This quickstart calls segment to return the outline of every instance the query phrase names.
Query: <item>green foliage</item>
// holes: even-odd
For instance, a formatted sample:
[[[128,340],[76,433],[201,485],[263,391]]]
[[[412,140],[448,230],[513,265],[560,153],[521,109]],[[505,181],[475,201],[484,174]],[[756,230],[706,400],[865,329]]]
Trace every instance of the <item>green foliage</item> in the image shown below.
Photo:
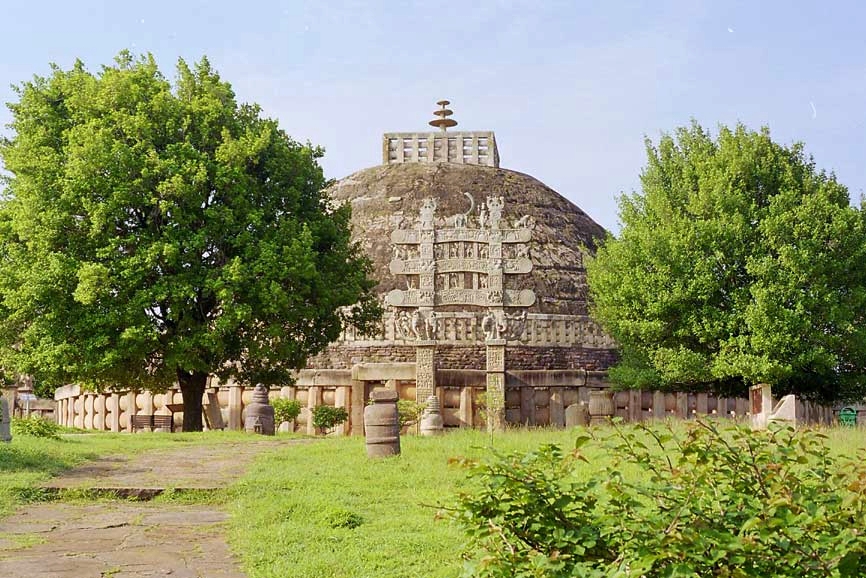
[[[642,192],[620,197],[620,237],[609,237],[586,267],[595,317],[620,345],[624,358],[610,376],[625,388],[653,386],[743,394],[748,384],[771,383],[778,394],[792,393],[826,401],[863,397],[866,392],[866,325],[861,322],[866,302],[866,212],[850,207],[847,189],[817,167],[798,144],[783,146],[772,141],[768,129],[753,132],[740,125],[732,130],[722,126],[715,140],[696,123],[661,138],[657,146],[647,140],[648,163],[641,176]]]
[[[60,434],[63,428],[55,422],[47,419],[37,414],[33,414],[26,418],[13,418],[11,424],[11,430],[14,435],[24,435],[42,438],[55,439],[60,439]]]
[[[275,419],[276,423],[279,424],[283,422],[295,420],[299,415],[302,408],[301,404],[298,400],[292,399],[278,398],[271,401],[271,404],[274,409]]]
[[[585,458],[590,436],[579,435],[571,452],[551,443],[527,454],[501,454],[494,461],[463,460],[477,486],[462,494],[454,517],[464,526],[475,549],[467,566],[467,575],[486,577],[538,576],[639,577],[708,576],[745,577],[789,577],[862,576],[866,571],[866,535],[861,530],[866,522],[866,469],[862,454],[834,460],[823,433],[782,428],[760,433],[736,426],[719,427],[713,422],[695,422],[682,431],[653,424],[614,428],[614,434],[594,444],[611,458],[601,467]]]
[[[419,403],[412,400],[398,400],[397,402],[398,418],[400,427],[415,425],[419,420],[427,404]]]
[[[0,142],[0,155],[7,172],[0,215],[0,365],[49,383],[77,382],[102,387],[129,384],[159,390],[179,380],[186,397],[187,385],[202,388],[208,372],[245,383],[286,383],[307,358],[338,337],[345,322],[365,329],[379,313],[362,250],[350,242],[350,206],[335,207],[323,190],[327,183],[318,162],[322,149],[295,142],[255,105],[237,104],[232,87],[218,76],[205,57],[191,68],[181,59],[173,86],[160,72],[152,56],[136,58],[126,52],[94,74],[78,61],[70,71],[54,66],[49,77],[35,77],[17,87],[18,101],[10,104],[12,136]]]
[[[335,529],[339,528],[354,529],[360,526],[363,522],[363,518],[356,513],[343,509],[334,509],[327,512],[325,516],[326,523],[330,528]]]
[[[347,421],[349,416],[345,408],[324,405],[314,406],[312,413],[312,423],[319,431],[327,431]]]

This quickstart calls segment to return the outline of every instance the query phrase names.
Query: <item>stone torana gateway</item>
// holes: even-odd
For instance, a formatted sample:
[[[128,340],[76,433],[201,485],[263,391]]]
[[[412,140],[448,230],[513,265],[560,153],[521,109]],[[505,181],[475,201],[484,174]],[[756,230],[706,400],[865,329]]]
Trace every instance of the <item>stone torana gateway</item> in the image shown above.
[[[606,231],[575,205],[531,176],[502,168],[494,132],[445,131],[456,125],[443,100],[432,132],[386,133],[382,141],[382,164],[347,176],[330,188],[333,201],[352,204],[353,236],[370,256],[385,314],[374,335],[361,335],[351,327],[299,372],[294,384],[271,388],[269,396],[299,399],[304,408],[293,429],[314,433],[310,411],[319,404],[346,407],[351,419],[337,430],[362,436],[364,408],[374,389],[395,390],[401,399],[423,402],[436,395],[445,427],[500,427],[505,424],[564,425],[580,421],[580,402],[591,406],[591,392],[607,388],[606,371],[616,360],[616,346],[589,317],[583,257],[593,254]],[[58,422],[79,427],[129,432],[141,424],[182,424],[182,399],[178,390],[159,395],[144,391],[85,393],[74,385],[56,391]],[[746,415],[749,401],[698,394],[628,391],[607,398],[608,411],[629,420],[701,414]],[[207,427],[245,428],[246,407],[254,405],[254,390],[235,383],[219,383],[213,379],[204,398]]]

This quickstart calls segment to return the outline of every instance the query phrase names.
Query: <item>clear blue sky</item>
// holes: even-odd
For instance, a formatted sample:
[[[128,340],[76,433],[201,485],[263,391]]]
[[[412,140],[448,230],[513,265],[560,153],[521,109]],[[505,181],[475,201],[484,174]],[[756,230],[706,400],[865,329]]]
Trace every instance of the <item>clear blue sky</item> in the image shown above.
[[[618,230],[616,196],[639,187],[638,177],[645,160],[643,141],[695,119],[708,128],[740,121],[753,128],[767,125],[778,142],[803,141],[819,167],[834,171],[856,202],[866,188],[864,138],[866,127],[866,3],[803,1],[553,1],[399,2],[152,0],[147,2],[55,1],[3,2],[0,11],[4,25],[0,40],[0,98],[6,103],[15,97],[8,86],[49,71],[49,61],[67,69],[77,57],[95,71],[122,49],[153,53],[170,79],[178,56],[193,62],[205,54],[242,101],[257,102],[296,139],[325,146],[323,165],[329,177],[338,178],[380,162],[382,132],[426,130],[437,99],[450,99],[461,130],[495,130],[503,167],[529,173],[565,195],[608,229]],[[9,123],[9,112],[2,108],[0,123]]]

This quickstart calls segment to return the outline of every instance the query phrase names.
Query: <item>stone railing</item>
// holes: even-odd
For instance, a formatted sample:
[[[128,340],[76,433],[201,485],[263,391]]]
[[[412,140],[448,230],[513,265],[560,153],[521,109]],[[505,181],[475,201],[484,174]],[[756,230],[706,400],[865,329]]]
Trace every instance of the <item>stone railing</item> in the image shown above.
[[[270,389],[271,400],[278,397],[300,400],[303,410],[293,426],[296,431],[314,434],[310,413],[317,404],[346,407],[351,419],[335,433],[363,435],[363,408],[372,391],[378,388],[392,389],[398,392],[400,399],[417,400],[416,367],[415,363],[364,363],[347,370],[302,370],[294,386]],[[510,371],[505,373],[504,419],[510,424],[537,426],[566,426],[566,409],[571,405],[589,402],[590,392],[609,389],[605,372],[570,369]],[[132,431],[130,416],[136,414],[172,414],[166,404],[181,404],[181,393],[175,389],[158,395],[143,390],[99,394],[83,391],[75,385],[57,389],[57,420],[63,425],[106,431]],[[701,416],[735,419],[748,419],[750,407],[747,398],[726,398],[704,393],[679,393],[638,390],[614,392],[612,398],[612,414],[629,422],[663,419],[689,419]],[[480,370],[437,369],[433,393],[440,399],[445,427],[484,427],[486,415],[487,372]],[[253,388],[229,384],[209,389],[216,395],[224,422],[229,429],[242,430],[244,407],[252,401]],[[807,402],[797,402],[798,422],[829,424],[835,419],[831,408]],[[179,430],[182,422],[182,413],[174,413],[175,428]]]

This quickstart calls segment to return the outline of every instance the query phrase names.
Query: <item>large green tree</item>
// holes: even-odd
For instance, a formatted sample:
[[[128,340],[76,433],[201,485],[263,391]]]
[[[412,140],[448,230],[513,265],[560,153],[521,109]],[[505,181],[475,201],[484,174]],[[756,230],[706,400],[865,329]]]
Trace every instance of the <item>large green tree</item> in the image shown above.
[[[866,393],[866,235],[863,211],[851,206],[846,188],[831,174],[819,171],[800,143],[785,147],[771,140],[769,131],[720,127],[716,139],[695,123],[661,138],[657,145],[647,140],[648,163],[641,176],[642,191],[620,197],[621,234],[609,237],[587,267],[594,316],[621,346],[622,360],[610,373],[615,382],[628,387],[661,387],[743,393],[749,384],[770,383],[775,391],[828,401],[861,397]]]
[[[53,66],[51,74],[17,86],[18,101],[10,104],[12,135],[0,143],[0,154],[8,172],[0,212],[0,365],[36,377],[43,385],[76,382],[103,388],[136,386],[162,389],[178,382],[184,396],[184,431],[201,431],[201,399],[209,373],[247,383],[281,383],[338,335],[346,321],[365,328],[378,313],[366,258],[350,241],[349,206],[335,207],[323,192],[326,182],[318,162],[321,150],[294,142],[254,105],[239,105],[231,88],[203,59],[192,68],[180,60],[173,85],[162,76],[152,56],[135,57],[124,51],[113,64],[91,74],[79,61],[68,71]]]

